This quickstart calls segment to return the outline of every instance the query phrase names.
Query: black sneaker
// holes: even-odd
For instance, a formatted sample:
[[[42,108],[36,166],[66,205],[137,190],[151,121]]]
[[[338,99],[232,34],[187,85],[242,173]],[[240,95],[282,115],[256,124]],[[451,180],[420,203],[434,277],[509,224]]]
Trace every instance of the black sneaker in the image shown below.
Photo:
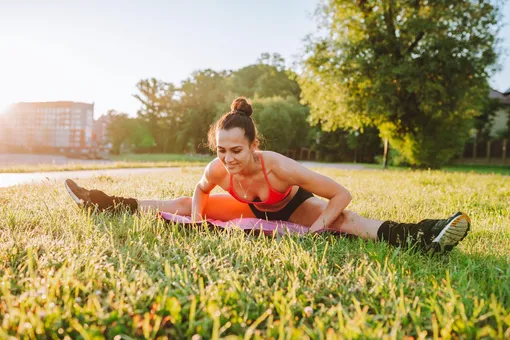
[[[471,220],[467,214],[461,212],[457,212],[449,218],[445,220],[439,220],[431,229],[431,233],[435,236],[429,247],[436,251],[443,252],[451,251],[456,245],[466,237],[470,229]]]
[[[81,207],[86,208],[90,207],[98,209],[100,211],[115,212],[113,213],[121,212],[126,209],[132,213],[136,212],[138,208],[138,203],[136,199],[132,198],[127,198],[114,196],[110,196],[99,190],[88,190],[79,186],[73,181],[70,179],[65,180],[65,186],[70,195],[77,204]]]
[[[91,204],[90,199],[90,191],[84,188],[77,185],[74,181],[70,179],[66,179],[65,182],[65,186],[69,194],[79,207],[86,207]]]
[[[405,248],[413,246],[426,252],[446,252],[452,250],[461,240],[465,238],[470,228],[470,220],[468,216],[462,212],[458,212],[447,219],[429,219],[423,220],[417,223],[402,223],[391,221],[385,221],[379,228],[377,234],[378,239],[385,241],[392,245]]]

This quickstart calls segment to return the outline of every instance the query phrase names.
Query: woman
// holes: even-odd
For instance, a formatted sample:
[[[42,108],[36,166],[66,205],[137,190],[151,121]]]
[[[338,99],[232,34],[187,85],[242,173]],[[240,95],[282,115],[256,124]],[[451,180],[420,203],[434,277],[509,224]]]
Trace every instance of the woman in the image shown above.
[[[110,196],[98,190],[88,190],[80,187],[71,180],[66,180],[66,188],[77,203],[83,206],[94,206],[100,210],[113,211],[127,208],[131,211],[156,209],[162,211],[191,216],[194,221],[210,218],[224,221],[242,217],[255,217],[263,219],[288,221],[309,227],[310,233],[323,229],[331,229],[373,240],[383,240],[397,246],[418,245],[422,250],[449,251],[468,234],[471,222],[467,215],[459,212],[445,220],[424,220],[418,223],[399,223],[365,218],[345,209],[351,200],[351,195],[345,188],[330,178],[312,171],[295,161],[275,152],[258,150],[257,128],[251,116],[252,107],[245,98],[239,97],[231,104],[231,111],[223,115],[209,130],[208,139],[210,148],[217,153],[217,158],[208,164],[201,179],[196,187],[192,198],[182,197],[167,201],[147,200]],[[209,194],[216,185],[222,187],[228,194]],[[315,197],[314,194],[329,200],[328,202]]]

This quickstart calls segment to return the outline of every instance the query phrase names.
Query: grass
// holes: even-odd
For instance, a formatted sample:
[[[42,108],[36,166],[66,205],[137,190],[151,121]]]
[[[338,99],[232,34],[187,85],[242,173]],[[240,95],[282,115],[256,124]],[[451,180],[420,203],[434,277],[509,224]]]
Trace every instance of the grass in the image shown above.
[[[350,189],[354,199],[349,208],[365,216],[385,220],[417,221],[423,218],[441,218],[461,209],[472,216],[472,232],[450,255],[430,257],[391,247],[381,243],[327,236],[283,237],[257,237],[235,231],[224,233],[199,228],[189,229],[164,223],[151,213],[116,217],[77,210],[60,183],[0,188],[0,338],[123,338],[271,338],[300,339],[369,338],[398,339],[405,338],[510,338],[510,180],[507,176],[465,173],[377,171],[349,171],[318,169]],[[199,169],[185,169],[181,176],[172,178],[163,174],[123,177],[103,176],[78,182],[85,186],[99,188],[113,194],[143,198],[169,198],[190,194],[201,173]]]
[[[57,164],[49,163],[33,165],[22,164],[0,167],[0,173],[20,173],[37,172],[60,171],[95,170],[129,168],[149,168],[199,166],[206,166],[213,158],[208,155],[194,155],[172,154],[125,154],[118,156],[111,156],[109,160],[99,161],[92,163],[82,163],[72,160],[67,164]]]
[[[491,174],[510,175],[510,165],[449,165],[441,167],[441,171],[448,172],[463,172],[470,173],[487,174]],[[371,169],[382,169],[382,164],[361,164],[365,167]],[[401,170],[408,171],[412,169],[409,167],[399,166],[389,166],[389,170]]]
[[[503,166],[503,165],[455,165],[451,166],[444,167],[444,171],[457,172],[465,172],[480,173],[495,174],[510,175],[510,165]]]

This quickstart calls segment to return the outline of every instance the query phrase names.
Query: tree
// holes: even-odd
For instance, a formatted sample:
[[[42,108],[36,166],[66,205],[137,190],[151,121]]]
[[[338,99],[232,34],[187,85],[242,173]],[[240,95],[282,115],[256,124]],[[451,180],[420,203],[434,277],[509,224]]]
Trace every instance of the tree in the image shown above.
[[[182,116],[183,112],[177,97],[177,89],[175,85],[152,78],[148,79],[140,80],[137,85],[139,93],[133,96],[140,101],[141,107],[138,111],[138,117],[147,124],[147,127],[154,138],[159,150],[163,152],[180,151],[182,147],[178,142],[177,133],[180,129],[183,118]]]
[[[155,144],[155,140],[147,126],[145,122],[138,118],[130,118],[129,125],[131,133],[127,139],[127,142],[133,147],[135,152],[146,152],[151,150]]]
[[[496,60],[495,35],[499,8],[490,0],[471,1],[371,0],[326,0],[318,15],[322,20],[324,36],[310,38],[303,63],[303,71],[299,78],[304,102],[310,105],[312,123],[321,123],[325,130],[330,131],[340,128],[360,130],[367,126],[376,126],[380,131],[382,137],[387,137],[394,148],[404,154],[412,165],[438,167],[459,152],[469,135],[469,130],[488,92],[487,79]]]
[[[308,147],[312,143],[312,139],[314,136],[311,132],[311,127],[307,119],[309,115],[309,108],[306,106],[299,103],[298,99],[292,96],[290,96],[284,99],[289,108],[288,112],[292,123],[292,138],[288,147],[290,149],[298,149],[304,147]],[[290,130],[288,127],[286,131]]]
[[[285,68],[285,60],[278,54],[263,53],[256,63],[242,68],[233,72],[230,82],[230,90],[234,96],[245,96],[249,98],[259,97],[264,98],[278,96],[283,98],[293,96],[299,100],[301,90],[296,80],[293,72]]]
[[[207,151],[206,139],[210,125],[213,124],[218,112],[218,107],[226,101],[227,90],[226,85],[226,80],[229,75],[228,72],[218,72],[208,69],[194,72],[191,77],[184,81],[180,90],[180,107],[183,113],[183,120],[182,127],[178,132],[178,137],[181,145],[184,145],[188,151],[193,152],[197,150],[203,152]]]
[[[111,152],[113,154],[120,154],[122,145],[128,138],[131,133],[131,127],[129,122],[129,118],[128,114],[119,112],[114,110],[109,110],[107,113],[108,120],[108,124],[106,129],[108,138],[112,145]]]
[[[376,128],[372,127],[366,128],[362,132],[358,131],[351,131],[339,129],[330,132],[322,131],[318,125],[315,132],[315,142],[312,147],[315,150],[320,152],[321,159],[326,161],[357,162],[363,162],[370,163],[374,162],[374,156],[378,155],[382,150],[381,140],[378,136],[378,132]]]
[[[276,152],[284,152],[291,148],[296,148],[302,146],[303,141],[307,141],[308,133],[305,129],[308,125],[306,121],[307,108],[301,105],[296,98],[290,96],[286,98],[279,97],[265,98],[257,98],[253,101],[254,111],[253,118],[257,124],[262,137],[263,147]]]
[[[215,120],[229,110],[233,97],[242,96],[252,98],[255,102],[260,99],[277,97],[267,110],[273,110],[279,105],[283,108],[281,120],[292,121],[293,127],[300,130],[299,135],[292,133],[284,137],[293,136],[293,139],[278,146],[285,145],[296,148],[303,145],[308,139],[301,136],[308,134],[309,125],[306,121],[308,109],[299,103],[300,89],[295,79],[296,75],[286,68],[284,59],[278,54],[270,54],[266,53],[261,55],[257,63],[234,71],[215,71],[210,69],[194,71],[189,78],[183,81],[180,87],[153,78],[141,80],[137,85],[138,93],[134,95],[142,104],[137,116],[146,124],[160,151],[165,152],[175,151],[180,152],[206,152],[206,138],[208,130]],[[274,132],[269,132],[267,136],[274,136]],[[266,131],[272,131],[272,127],[268,126]],[[266,110],[263,114],[270,114]]]
[[[146,123],[139,118],[130,118],[128,114],[119,112],[115,110],[110,110],[107,112],[108,122],[106,132],[109,140],[112,145],[111,153],[116,154],[120,154],[122,147],[126,146],[131,149],[137,150],[138,149],[150,149],[154,145],[155,141],[146,125]]]

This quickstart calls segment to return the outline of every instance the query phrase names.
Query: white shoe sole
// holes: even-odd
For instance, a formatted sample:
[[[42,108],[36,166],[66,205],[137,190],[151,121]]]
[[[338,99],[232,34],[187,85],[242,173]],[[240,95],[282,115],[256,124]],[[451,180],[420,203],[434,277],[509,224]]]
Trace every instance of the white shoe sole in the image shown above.
[[[67,183],[66,181],[65,183],[65,187],[69,194],[76,203],[77,205],[82,206],[84,205],[84,201],[76,196],[72,190],[70,188]]]
[[[438,243],[442,249],[447,246],[453,246],[465,238],[470,228],[471,221],[468,215],[461,213],[453,219],[448,224],[432,242],[434,243]]]

